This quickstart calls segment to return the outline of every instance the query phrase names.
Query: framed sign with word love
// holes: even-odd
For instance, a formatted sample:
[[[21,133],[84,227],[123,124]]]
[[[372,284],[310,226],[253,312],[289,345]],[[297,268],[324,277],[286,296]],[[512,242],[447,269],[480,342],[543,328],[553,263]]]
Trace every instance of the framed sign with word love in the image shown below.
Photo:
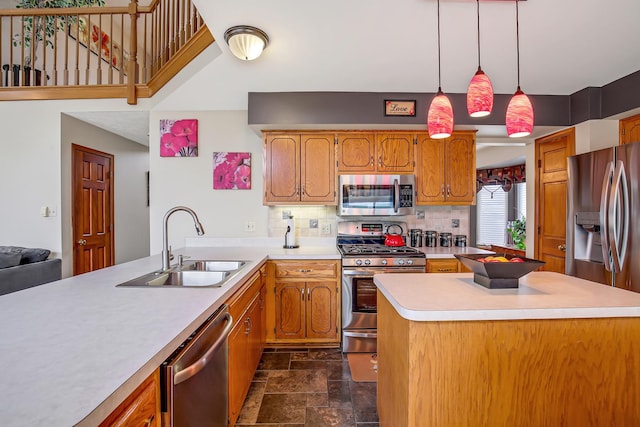
[[[385,100],[385,109],[384,116],[408,116],[415,117],[416,104],[416,100]]]

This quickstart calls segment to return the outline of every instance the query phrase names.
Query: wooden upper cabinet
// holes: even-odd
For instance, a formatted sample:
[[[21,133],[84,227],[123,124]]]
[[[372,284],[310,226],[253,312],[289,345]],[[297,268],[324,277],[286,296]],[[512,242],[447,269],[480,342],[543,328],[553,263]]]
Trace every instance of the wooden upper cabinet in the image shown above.
[[[265,190],[264,199],[266,205],[269,202],[295,202],[300,200],[299,184],[300,184],[300,134],[287,134],[285,135],[266,135],[264,149],[265,169],[264,186]]]
[[[415,148],[413,134],[378,133],[376,136],[377,158],[377,172],[401,172],[412,173],[414,170]]]
[[[444,139],[431,139],[427,133],[419,133],[417,141],[418,159],[416,171],[417,204],[426,205],[434,204],[463,205],[474,204],[476,192],[475,179],[475,131],[457,131],[451,137]]]
[[[352,173],[375,172],[376,168],[376,145],[374,133],[368,133],[351,132],[338,134],[338,173]]]
[[[621,119],[619,123],[619,130],[620,134],[619,139],[619,145],[622,145],[640,141],[640,115],[636,115],[623,119]]]
[[[286,133],[265,133],[264,140],[264,193],[263,204],[267,205],[290,204],[316,204],[333,205],[337,204],[335,178],[335,143],[333,134],[311,133],[306,134]]]
[[[336,202],[335,165],[335,140],[333,134],[301,134],[301,169],[300,173],[301,177],[301,195],[300,200],[303,202],[320,202],[329,204]]]

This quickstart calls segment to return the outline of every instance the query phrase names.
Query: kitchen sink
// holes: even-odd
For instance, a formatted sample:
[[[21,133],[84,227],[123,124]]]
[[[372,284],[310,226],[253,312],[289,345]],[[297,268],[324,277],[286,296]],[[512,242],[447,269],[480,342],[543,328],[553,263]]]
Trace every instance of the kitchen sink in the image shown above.
[[[233,277],[246,265],[246,261],[199,260],[186,263],[180,267],[176,267],[167,271],[156,271],[117,285],[117,287],[179,287],[186,288],[209,287],[221,287]]]
[[[179,270],[186,271],[192,270],[195,271],[234,271],[239,269],[243,267],[246,263],[246,261],[232,260],[195,260],[191,261],[187,261],[180,267],[178,267]]]

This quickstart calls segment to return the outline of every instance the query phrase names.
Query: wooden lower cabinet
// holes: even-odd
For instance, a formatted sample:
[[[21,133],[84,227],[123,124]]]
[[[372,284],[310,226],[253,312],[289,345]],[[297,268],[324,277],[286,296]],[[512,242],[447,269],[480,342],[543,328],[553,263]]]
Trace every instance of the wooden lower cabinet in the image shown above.
[[[451,273],[468,272],[472,271],[467,268],[455,258],[445,258],[443,259],[427,259],[426,268],[426,273]]]
[[[229,347],[229,411],[230,425],[234,426],[239,415],[264,348],[265,336],[265,302],[264,270],[255,274],[242,289],[229,300],[229,309],[234,321],[234,326],[230,334],[228,343]]]
[[[139,387],[100,424],[100,427],[160,427],[160,399],[159,370],[155,370],[153,374],[146,379]]]
[[[276,261],[268,263],[267,296],[267,342],[275,344],[337,344],[340,340],[340,292],[339,279],[340,261],[319,261],[309,260],[307,261]]]

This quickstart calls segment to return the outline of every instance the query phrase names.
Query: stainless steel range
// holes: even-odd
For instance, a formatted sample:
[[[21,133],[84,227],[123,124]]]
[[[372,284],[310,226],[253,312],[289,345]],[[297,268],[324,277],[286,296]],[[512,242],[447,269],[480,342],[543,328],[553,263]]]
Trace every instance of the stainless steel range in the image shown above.
[[[383,243],[391,225],[393,232],[398,232],[398,224],[403,235],[407,228],[405,223],[369,220],[365,221],[347,221],[338,223],[337,247],[342,255],[342,352],[377,352],[377,289],[373,281],[374,274],[387,273],[424,273],[426,269],[426,255],[415,248],[404,246],[387,246]]]

